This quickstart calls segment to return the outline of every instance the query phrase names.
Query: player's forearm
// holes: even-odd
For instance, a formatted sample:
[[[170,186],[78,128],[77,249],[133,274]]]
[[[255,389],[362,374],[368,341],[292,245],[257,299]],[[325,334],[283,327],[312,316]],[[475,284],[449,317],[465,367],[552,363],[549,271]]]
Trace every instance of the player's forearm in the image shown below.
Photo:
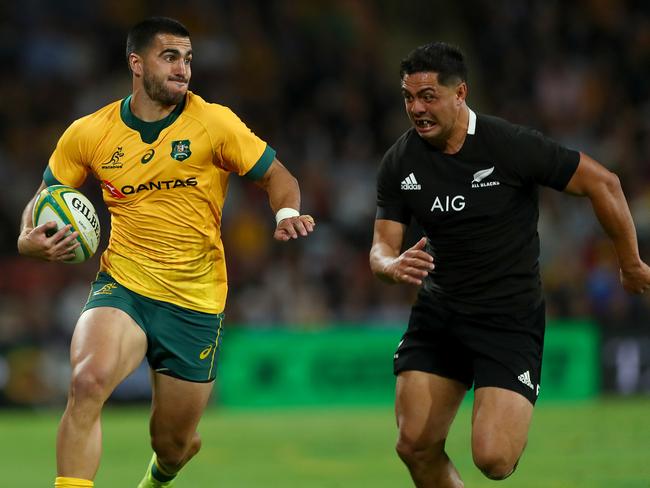
[[[27,232],[33,228],[32,216],[32,212],[34,203],[34,199],[31,199],[28,203],[23,211],[21,219],[20,231],[20,235]]]
[[[274,213],[283,208],[291,208],[300,211],[300,191],[298,182],[284,166],[279,161],[275,160],[262,179],[258,181],[258,185],[262,187],[267,193],[269,198],[269,203]]]
[[[400,251],[397,252],[388,245],[384,243],[374,243],[371,249],[369,259],[371,270],[375,276],[384,281],[391,283],[397,282],[390,272],[390,267],[398,256]]]
[[[46,186],[44,182],[42,182],[35,194],[30,200],[27,204],[23,211],[21,218],[20,233],[19,235],[21,236],[25,233],[30,231],[34,227],[32,219],[32,214],[35,201],[37,197],[40,193]]]
[[[589,195],[595,213],[602,227],[613,242],[621,269],[626,270],[642,265],[639,253],[636,232],[631,214],[622,190],[618,177],[611,172],[609,177],[598,184]]]
[[[292,208],[300,211],[300,189],[297,181],[290,173],[286,172],[286,174],[277,175],[267,188],[269,203],[274,213],[283,208]]]
[[[33,254],[33,247],[29,241],[29,233],[33,230],[34,226],[32,218],[32,212],[36,196],[28,202],[28,203],[22,213],[20,230],[17,241],[17,249],[20,255],[28,256]]]
[[[32,230],[34,226],[32,216],[32,214],[36,198],[35,195],[27,204],[22,213],[19,237],[19,245],[20,243],[20,238]]]

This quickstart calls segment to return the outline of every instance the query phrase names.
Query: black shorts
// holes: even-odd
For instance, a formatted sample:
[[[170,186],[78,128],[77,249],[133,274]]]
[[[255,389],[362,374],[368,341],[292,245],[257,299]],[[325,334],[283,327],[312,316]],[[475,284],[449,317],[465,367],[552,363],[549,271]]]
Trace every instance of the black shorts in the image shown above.
[[[419,298],[412,309],[408,327],[394,355],[394,374],[410,370],[427,372],[460,381],[469,389],[473,384],[475,388],[490,386],[504,388],[521,394],[534,404],[539,394],[545,324],[545,302],[529,310],[518,313],[499,313],[469,314],[456,312],[435,301]]]

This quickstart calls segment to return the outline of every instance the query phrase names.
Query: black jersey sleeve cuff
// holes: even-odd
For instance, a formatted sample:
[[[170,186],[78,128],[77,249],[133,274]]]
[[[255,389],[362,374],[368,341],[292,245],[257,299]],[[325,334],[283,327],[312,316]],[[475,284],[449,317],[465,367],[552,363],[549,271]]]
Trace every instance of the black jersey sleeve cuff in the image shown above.
[[[562,158],[563,164],[558,165],[554,176],[551,180],[551,184],[549,186],[559,191],[563,191],[564,190],[577,169],[580,158],[580,153],[574,150],[564,149],[565,153]]]
[[[387,220],[396,221],[408,225],[410,222],[410,216],[409,212],[402,208],[391,207],[387,207],[377,206],[376,219],[379,220]]]

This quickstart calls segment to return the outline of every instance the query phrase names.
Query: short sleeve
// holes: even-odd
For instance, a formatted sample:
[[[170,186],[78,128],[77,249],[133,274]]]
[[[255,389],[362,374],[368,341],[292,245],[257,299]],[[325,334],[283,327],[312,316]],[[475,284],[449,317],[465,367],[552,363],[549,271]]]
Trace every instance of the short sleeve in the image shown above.
[[[210,116],[210,122],[211,138],[213,142],[213,148],[216,165],[228,171],[243,175],[252,172],[249,176],[253,179],[259,179],[266,171],[275,157],[275,151],[267,145],[267,143],[255,135],[230,109],[217,105],[213,105],[213,111]]]
[[[537,131],[520,126],[515,126],[511,147],[510,158],[514,158],[512,166],[518,177],[525,183],[533,183],[553,188],[560,191],[564,190],[577,168],[580,156],[578,152],[567,148]]]
[[[395,148],[394,147],[385,154],[380,165],[377,178],[377,208],[376,219],[382,219],[396,221],[408,225],[411,219],[411,213],[402,198],[400,187],[400,180],[397,173],[397,161]]]
[[[89,170],[87,163],[90,160],[87,154],[87,142],[84,138],[81,130],[79,121],[75,121],[68,128],[60,138],[54,151],[51,156],[43,177],[46,184],[53,184],[58,183],[77,188],[83,184],[88,174]]]

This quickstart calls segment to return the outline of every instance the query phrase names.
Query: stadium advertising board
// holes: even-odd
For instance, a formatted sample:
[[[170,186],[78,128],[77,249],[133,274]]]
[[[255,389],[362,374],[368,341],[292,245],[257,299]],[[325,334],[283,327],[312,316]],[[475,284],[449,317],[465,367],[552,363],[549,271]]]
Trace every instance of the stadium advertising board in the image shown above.
[[[303,405],[334,404],[390,404],[393,400],[395,381],[392,372],[392,358],[402,333],[402,328],[382,328],[365,326],[327,328],[319,330],[273,329],[257,330],[238,328],[230,329],[224,337],[218,377],[217,401],[222,404],[236,406]],[[596,395],[599,389],[599,342],[596,327],[587,322],[563,322],[549,324],[546,334],[540,401],[553,400],[576,400],[590,398]]]

